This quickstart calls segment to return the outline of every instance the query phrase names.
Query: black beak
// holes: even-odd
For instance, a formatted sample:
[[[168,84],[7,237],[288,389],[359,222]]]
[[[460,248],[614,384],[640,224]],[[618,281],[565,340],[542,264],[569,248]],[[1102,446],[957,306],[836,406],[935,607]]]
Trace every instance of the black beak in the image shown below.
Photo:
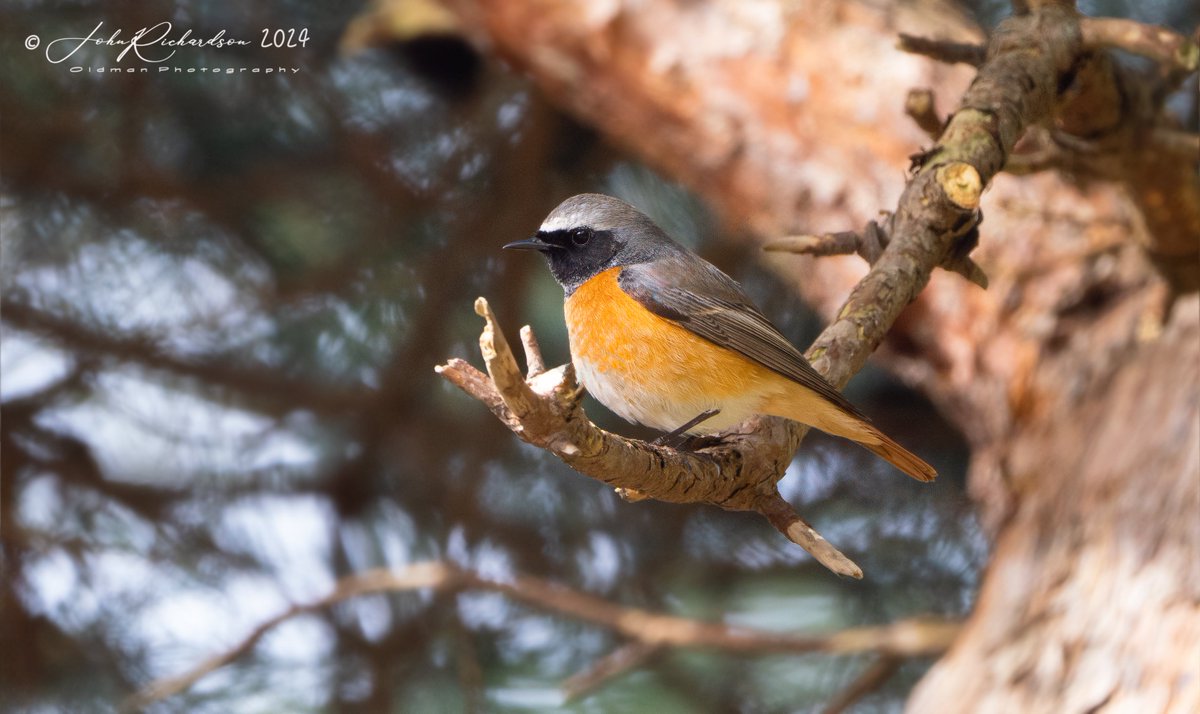
[[[544,252],[556,247],[542,239],[536,235],[529,238],[509,243],[503,246],[503,249],[534,250]]]

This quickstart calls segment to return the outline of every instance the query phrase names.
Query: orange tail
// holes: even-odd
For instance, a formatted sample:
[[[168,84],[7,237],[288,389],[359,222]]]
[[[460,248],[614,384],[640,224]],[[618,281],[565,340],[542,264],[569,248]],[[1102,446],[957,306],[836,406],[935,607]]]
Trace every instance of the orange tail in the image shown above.
[[[803,386],[797,384],[791,389],[766,401],[763,408],[766,413],[791,419],[812,426],[828,433],[855,441],[889,462],[913,478],[925,482],[935,480],[937,473],[929,464],[910,452],[869,423]]]
[[[934,468],[871,425],[863,423],[859,426],[862,431],[878,440],[877,444],[867,440],[854,439],[863,446],[889,462],[908,475],[917,480],[925,482],[933,481],[938,476]]]

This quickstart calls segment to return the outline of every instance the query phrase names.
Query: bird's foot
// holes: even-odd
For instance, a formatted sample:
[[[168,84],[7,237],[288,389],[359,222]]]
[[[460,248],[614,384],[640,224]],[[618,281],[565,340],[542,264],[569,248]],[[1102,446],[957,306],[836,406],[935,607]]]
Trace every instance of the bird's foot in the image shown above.
[[[705,411],[696,416],[670,432],[663,435],[654,440],[651,444],[677,449],[693,440],[687,436],[687,432],[699,424],[720,413],[719,409],[714,408]]]

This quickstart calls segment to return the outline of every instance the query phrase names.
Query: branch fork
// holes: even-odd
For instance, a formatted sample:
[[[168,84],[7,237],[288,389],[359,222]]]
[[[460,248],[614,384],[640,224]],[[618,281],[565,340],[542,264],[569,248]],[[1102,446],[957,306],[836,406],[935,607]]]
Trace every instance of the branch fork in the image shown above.
[[[968,211],[961,216],[961,220],[947,232],[951,248],[939,266],[962,277],[984,289],[988,287],[988,278],[982,268],[968,256],[979,243],[978,227],[984,217],[977,207],[982,188],[978,173],[968,164],[955,164],[947,171],[940,171],[938,179],[947,198],[961,208]],[[789,236],[764,244],[764,251],[824,256],[857,254],[872,265],[877,261],[891,240],[895,215],[887,212],[882,225],[872,219],[862,231],[847,231],[814,235],[806,234]]]

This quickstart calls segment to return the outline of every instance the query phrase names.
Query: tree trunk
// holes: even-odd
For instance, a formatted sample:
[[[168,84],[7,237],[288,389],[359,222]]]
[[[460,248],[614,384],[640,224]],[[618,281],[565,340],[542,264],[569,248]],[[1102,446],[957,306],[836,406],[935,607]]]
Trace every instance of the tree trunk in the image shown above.
[[[957,643],[915,690],[908,706],[911,712],[961,711],[963,701],[979,712],[1196,712],[1200,710],[1200,573],[1197,563],[1200,520],[1200,309],[1195,299],[1179,306],[1163,335],[1112,349],[1103,333],[1111,326],[1125,333],[1131,326],[1106,324],[1136,319],[1134,299],[1118,299],[1090,324],[1064,336],[1076,345],[1060,368],[1084,378],[1061,384],[1055,404],[1017,422],[1001,454],[1014,510],[1001,529],[975,610]],[[1051,356],[1041,370],[1055,370]]]

